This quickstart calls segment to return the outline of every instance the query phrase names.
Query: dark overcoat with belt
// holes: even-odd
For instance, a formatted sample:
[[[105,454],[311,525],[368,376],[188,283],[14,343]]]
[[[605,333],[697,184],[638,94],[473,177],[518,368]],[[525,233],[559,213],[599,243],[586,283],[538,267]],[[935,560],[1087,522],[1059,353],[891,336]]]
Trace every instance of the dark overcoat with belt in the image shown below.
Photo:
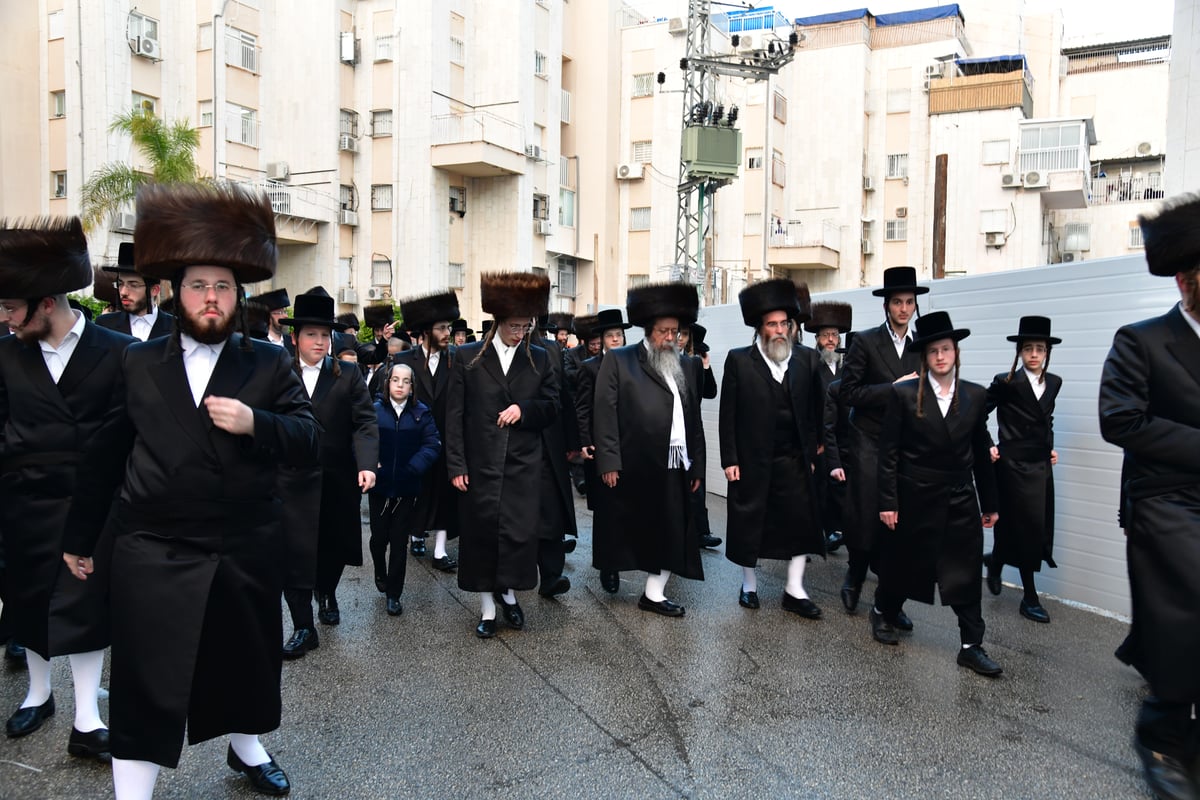
[[[1121,524],[1125,530],[1132,603],[1131,658],[1148,680],[1153,695],[1170,702],[1200,702],[1200,584],[1200,471],[1200,340],[1177,306],[1165,315],[1119,328],[1103,369],[1099,398],[1100,430],[1105,440],[1125,450],[1121,478]]]
[[[548,352],[540,346],[521,344],[505,375],[494,346],[483,341],[458,347],[459,368],[453,371],[447,400],[446,463],[450,477],[468,475],[469,487],[458,499],[461,523],[458,580],[461,589],[478,592],[532,589],[538,584],[537,555],[541,472],[544,461],[543,430],[556,422],[560,401]],[[499,428],[496,417],[513,403],[522,410],[518,423]]]
[[[0,340],[0,518],[4,533],[9,586],[5,612],[11,604],[17,641],[42,657],[98,650],[108,646],[107,581],[103,573],[84,583],[70,575],[62,559],[67,512],[73,495],[89,474],[79,468],[83,450],[90,440],[109,435],[124,414],[123,380],[120,368],[121,353],[135,340],[87,322],[57,385],[52,379],[38,343],[26,344],[12,334]],[[96,558],[106,567],[109,540],[96,550]]]
[[[841,377],[841,400],[851,407],[850,426],[847,451],[840,454],[847,479],[845,514],[843,531],[848,548],[871,551],[883,529],[876,512],[878,495],[877,476],[877,447],[891,395],[891,386],[896,379],[920,369],[921,356],[909,347],[898,357],[886,322],[878,328],[861,332],[855,336],[843,361]]]
[[[994,528],[995,542],[993,558],[998,565],[1009,564],[1037,572],[1043,562],[1054,568],[1053,551],[1055,505],[1051,453],[1053,446],[1053,410],[1063,380],[1057,375],[1044,373],[1044,388],[1041,399],[1037,398],[1025,370],[1018,368],[1009,381],[1007,372],[996,375],[987,391],[988,410],[997,410],[999,459],[995,464],[999,493],[1000,517]]]
[[[982,546],[981,509],[988,514],[997,511],[996,485],[990,458],[991,437],[987,429],[986,391],[979,385],[960,380],[950,409],[944,418],[927,378],[907,380],[893,386],[878,449],[878,494],[874,512],[897,511],[899,517],[895,531],[884,528],[881,552],[889,565],[895,588],[907,598],[932,604],[936,585],[944,605],[977,602],[981,596]],[[918,387],[924,379],[923,416],[917,416]]]
[[[683,409],[686,443],[691,466],[687,471],[667,469],[674,398],[666,382],[648,365],[645,345],[641,342],[608,351],[601,362],[594,393],[593,414],[597,473],[619,472],[616,487],[601,486],[595,507],[593,565],[601,571],[639,570],[655,573],[666,570],[686,578],[703,579],[699,540],[687,494],[689,481],[702,479],[705,466],[705,441],[700,417],[701,369],[699,360],[680,355],[685,385],[678,388]],[[669,486],[668,481],[680,479],[685,487]],[[679,503],[669,502],[679,494]]]
[[[240,333],[225,342],[203,396],[235,397],[253,410],[253,435],[233,435],[214,426],[204,405],[194,403],[178,342],[174,336],[130,345],[123,358],[126,409],[119,436],[91,440],[83,466],[121,485],[114,515],[111,604],[114,620],[111,665],[110,735],[113,757],[150,761],[173,768],[178,762],[185,731],[191,744],[233,732],[264,733],[279,726],[282,623],[280,597],[284,583],[285,540],[276,492],[275,466],[303,467],[317,464],[320,430],[303,387],[284,349],[253,340],[245,350]],[[112,494],[98,479],[75,497],[68,520],[65,551],[89,555]]]
[[[132,336],[130,313],[122,310],[101,315],[96,320],[96,325],[127,335]],[[168,336],[173,330],[175,317],[169,313],[158,309],[155,320],[150,330],[149,339],[153,339]]]
[[[726,557],[741,566],[754,567],[760,558],[789,559],[799,554],[825,553],[823,532],[818,521],[812,475],[807,454],[819,440],[822,406],[822,382],[817,370],[824,369],[814,351],[793,348],[782,385],[774,380],[757,344],[729,351],[722,376],[719,415],[721,467],[739,466],[741,479],[729,483]],[[784,391],[791,411],[791,445],[782,444],[775,410]]]
[[[394,363],[408,365],[414,372],[413,396],[430,409],[440,435],[444,440],[447,421],[447,398],[452,375],[460,366],[459,348],[452,345],[440,354],[436,372],[430,373],[424,348],[419,346],[397,354],[393,359]],[[458,492],[451,486],[446,467],[446,452],[442,447],[432,468],[425,477],[417,502],[413,532],[446,530],[448,539],[455,539],[459,533]],[[384,403],[388,401],[383,387]]]

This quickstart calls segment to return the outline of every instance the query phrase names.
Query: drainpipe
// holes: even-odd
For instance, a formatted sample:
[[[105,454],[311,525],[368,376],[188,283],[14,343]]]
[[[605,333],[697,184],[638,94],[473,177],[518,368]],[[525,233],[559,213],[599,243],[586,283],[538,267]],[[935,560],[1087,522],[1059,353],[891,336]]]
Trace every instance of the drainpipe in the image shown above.
[[[230,0],[223,0],[220,11],[213,15],[212,32],[212,54],[213,134],[213,179],[219,178],[219,171],[221,144],[224,140],[225,126],[225,121],[218,83],[220,65],[223,64],[223,56],[218,56],[224,41],[224,15]]]

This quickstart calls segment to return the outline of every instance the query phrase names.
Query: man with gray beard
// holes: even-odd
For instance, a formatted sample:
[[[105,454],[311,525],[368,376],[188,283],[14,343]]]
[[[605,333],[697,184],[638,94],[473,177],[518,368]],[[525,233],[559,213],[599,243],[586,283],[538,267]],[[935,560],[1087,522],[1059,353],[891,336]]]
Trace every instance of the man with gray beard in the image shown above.
[[[787,278],[756,283],[738,294],[744,323],[756,331],[752,345],[729,351],[723,372],[719,422],[722,466],[729,484],[726,557],[744,568],[739,604],[748,609],[759,609],[756,569],[759,558],[788,560],[787,583],[782,596],[782,608],[808,619],[819,619],[821,611],[804,590],[803,579],[808,553],[825,554],[825,541],[817,516],[808,453],[815,450],[821,427],[822,402],[821,361],[813,349],[792,347],[796,326],[810,317],[809,307],[801,309],[796,288]]]
[[[804,324],[804,330],[816,335],[816,348],[823,368],[817,371],[821,381],[821,397],[827,398],[829,385],[841,375],[841,335],[850,332],[852,324],[852,305],[839,302],[822,302],[812,305],[812,318]],[[830,477],[831,468],[822,446],[814,457],[816,499],[825,536],[827,551],[832,553],[840,548],[843,540],[842,527],[842,511],[845,495],[845,484]]]

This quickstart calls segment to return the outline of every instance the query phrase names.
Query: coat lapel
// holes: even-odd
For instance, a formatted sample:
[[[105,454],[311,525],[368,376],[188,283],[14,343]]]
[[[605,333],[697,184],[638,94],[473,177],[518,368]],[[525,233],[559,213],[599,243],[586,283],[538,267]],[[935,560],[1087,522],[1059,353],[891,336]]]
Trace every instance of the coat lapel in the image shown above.
[[[647,376],[663,389],[669,392],[670,390],[664,379],[649,365],[647,358],[647,351],[644,344],[635,345],[638,359],[640,366]]]
[[[488,348],[484,353],[481,360],[484,368],[498,384],[507,386],[507,378],[501,366],[495,345]],[[513,359],[516,360],[517,353]]]
[[[148,372],[168,408],[185,434],[198,447],[206,453],[213,453],[213,448],[207,432],[212,426],[205,410],[196,407],[190,390],[181,350],[172,337],[167,343],[163,359],[148,368]]]
[[[1174,340],[1166,344],[1167,349],[1180,364],[1193,382],[1200,383],[1200,338],[1196,335],[1182,315],[1182,311],[1177,305],[1168,315],[1168,322],[1175,336]]]
[[[20,357],[24,367],[24,371],[31,384],[38,389],[47,401],[57,406],[62,412],[69,413],[69,408],[64,400],[63,393],[53,381],[38,343],[28,344],[22,343],[20,350]]]
[[[86,323],[82,335],[57,385],[59,391],[64,397],[70,395],[87,376],[91,374],[100,361],[104,358],[106,349],[96,343],[95,326],[91,323]]]
[[[415,376],[419,391],[418,396],[433,398],[434,393],[435,382],[429,371],[429,368],[423,347],[418,346],[414,352]]]
[[[897,355],[887,323],[885,322],[880,328],[882,335],[879,341],[876,345],[877,352],[892,374],[892,378],[897,378],[904,374],[900,358]]]
[[[961,382],[956,390],[957,410],[955,408],[956,403],[952,399],[950,410],[944,418],[944,431],[948,437],[954,432],[958,430],[969,417],[972,403],[968,392],[964,391]],[[936,413],[941,417],[940,408],[937,408]],[[936,395],[932,398],[936,407]]]
[[[324,399],[335,384],[337,380],[332,371],[332,359],[327,356],[323,359],[321,368],[311,401],[312,405],[315,406]]]

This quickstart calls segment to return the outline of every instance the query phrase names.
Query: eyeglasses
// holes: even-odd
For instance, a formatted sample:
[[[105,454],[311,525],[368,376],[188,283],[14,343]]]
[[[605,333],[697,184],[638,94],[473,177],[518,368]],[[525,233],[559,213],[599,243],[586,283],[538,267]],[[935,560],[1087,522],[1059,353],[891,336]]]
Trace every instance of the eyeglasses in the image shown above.
[[[432,330],[439,333],[446,332],[451,330],[451,324],[440,324],[433,327]]]
[[[528,323],[506,323],[505,327],[509,332],[516,333],[520,332],[525,333],[531,330],[532,325]]]
[[[112,283],[113,288],[119,289],[123,288],[129,288],[132,290],[139,290],[143,289],[147,286],[144,282],[136,281],[129,281],[117,280]]]
[[[669,338],[677,338],[680,332],[678,328],[666,328],[656,327],[652,330],[657,334]]]
[[[211,290],[215,291],[218,296],[223,296],[232,293],[236,288],[235,284],[225,281],[218,281],[214,283],[207,283],[200,280],[196,280],[181,285],[186,290],[197,295],[206,295]]]

